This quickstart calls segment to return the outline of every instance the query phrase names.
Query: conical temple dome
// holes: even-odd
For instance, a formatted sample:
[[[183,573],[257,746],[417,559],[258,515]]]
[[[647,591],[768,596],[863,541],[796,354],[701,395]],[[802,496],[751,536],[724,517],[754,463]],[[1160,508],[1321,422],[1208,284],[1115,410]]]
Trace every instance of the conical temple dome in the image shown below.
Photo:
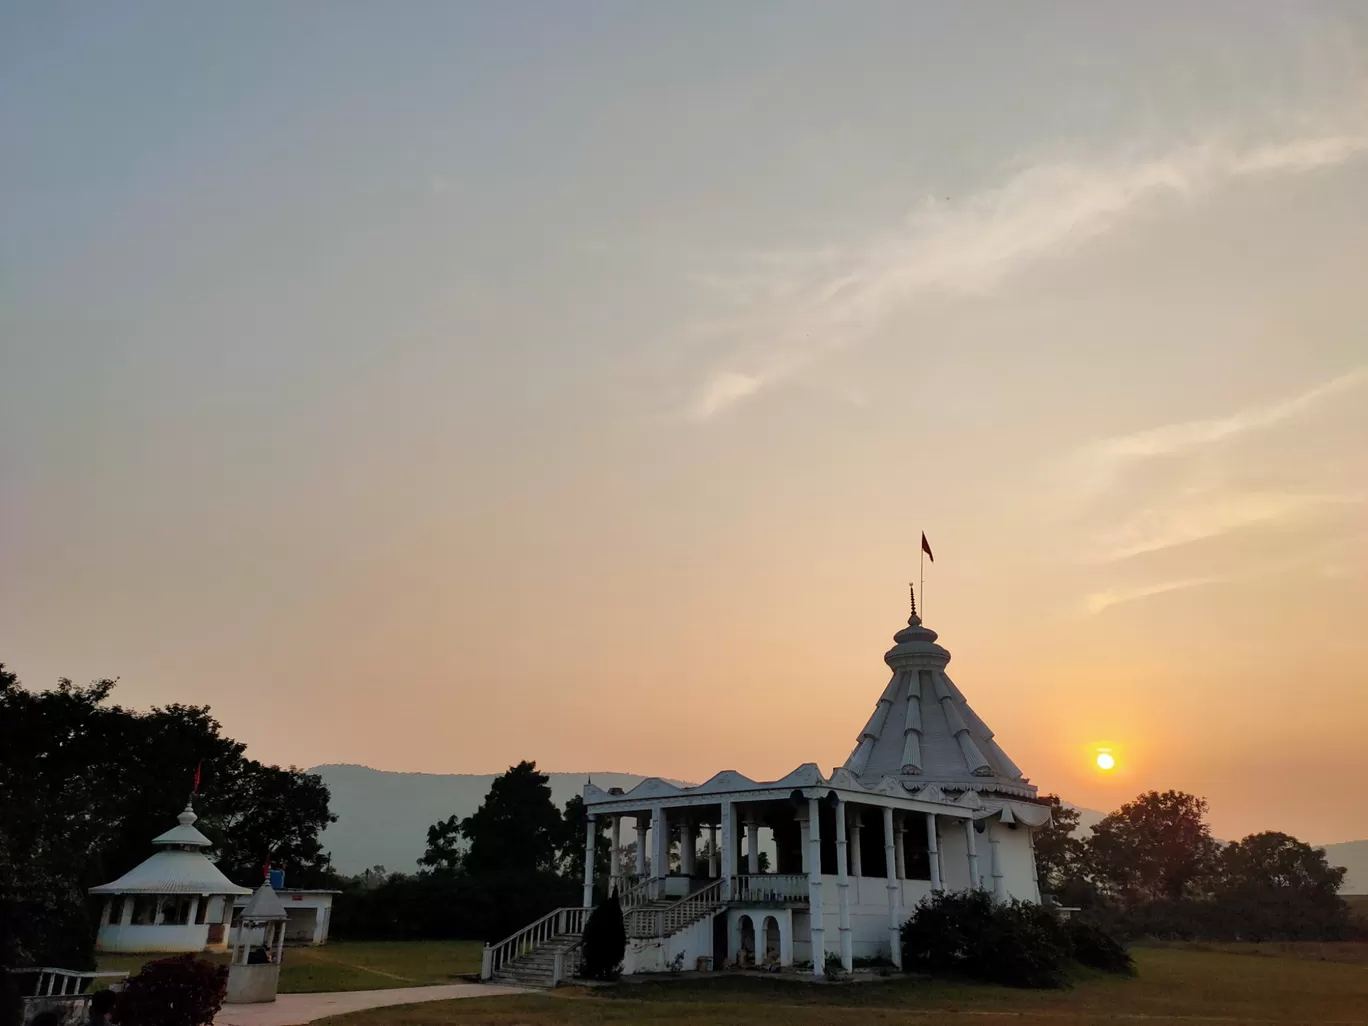
[[[895,646],[886,653],[885,661],[894,672],[844,767],[866,784],[888,777],[898,778],[910,789],[933,783],[944,789],[968,789],[1034,797],[1037,790],[995,741],[993,733],[971,707],[945,672],[951,654],[937,643],[937,633],[925,627],[914,610],[906,628],[895,634]]]

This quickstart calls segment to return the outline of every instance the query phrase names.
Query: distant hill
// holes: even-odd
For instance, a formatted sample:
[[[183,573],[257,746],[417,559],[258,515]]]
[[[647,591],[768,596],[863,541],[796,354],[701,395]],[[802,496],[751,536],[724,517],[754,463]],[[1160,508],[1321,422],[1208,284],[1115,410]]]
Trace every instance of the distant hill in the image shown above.
[[[323,833],[322,841],[339,871],[350,875],[381,864],[391,871],[413,872],[424,850],[428,826],[453,814],[463,817],[474,813],[483,800],[496,774],[434,774],[390,772],[357,765],[320,765],[307,771],[321,775],[331,792],[331,809],[340,818]],[[1345,866],[1348,870],[1342,892],[1348,894],[1368,894],[1368,839],[1324,845],[1330,865]],[[605,789],[615,786],[630,788],[645,777],[636,773],[549,773],[553,797],[558,807],[581,791],[587,777]],[[1080,806],[1080,832],[1082,836],[1106,814]]]
[[[427,827],[452,815],[469,816],[478,809],[497,774],[435,774],[390,772],[357,765],[320,765],[307,770],[321,776],[331,792],[330,808],[339,818],[322,833],[323,847],[332,853],[334,867],[344,874],[355,874],[379,864],[391,871],[413,872],[426,847]],[[616,786],[630,788],[645,778],[641,774],[595,773],[548,773],[554,801],[559,807],[582,790],[587,777],[604,789]]]

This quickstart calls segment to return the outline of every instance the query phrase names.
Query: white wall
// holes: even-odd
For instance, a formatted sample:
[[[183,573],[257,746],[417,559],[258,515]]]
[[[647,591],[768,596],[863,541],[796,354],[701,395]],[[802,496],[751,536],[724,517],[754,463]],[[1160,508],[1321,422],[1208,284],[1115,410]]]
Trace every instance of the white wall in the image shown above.
[[[167,925],[139,925],[109,924],[100,927],[97,937],[96,948],[100,952],[160,953],[202,952],[207,946],[208,923],[179,926]]]

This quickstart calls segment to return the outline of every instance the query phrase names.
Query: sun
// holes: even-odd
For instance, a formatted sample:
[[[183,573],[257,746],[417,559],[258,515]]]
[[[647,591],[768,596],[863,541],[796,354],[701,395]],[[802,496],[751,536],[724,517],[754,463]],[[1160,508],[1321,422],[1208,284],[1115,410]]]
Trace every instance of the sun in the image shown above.
[[[1116,765],[1114,757],[1110,752],[1102,751],[1097,754],[1096,759],[1096,764],[1098,768],[1104,771],[1111,771]]]

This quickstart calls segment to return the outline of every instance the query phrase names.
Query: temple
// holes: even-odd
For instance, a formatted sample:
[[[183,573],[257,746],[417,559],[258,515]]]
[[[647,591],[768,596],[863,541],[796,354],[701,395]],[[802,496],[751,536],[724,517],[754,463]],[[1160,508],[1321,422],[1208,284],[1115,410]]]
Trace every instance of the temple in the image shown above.
[[[892,673],[845,763],[826,776],[811,762],[774,781],[755,781],[729,769],[692,788],[649,777],[627,792],[585,784],[587,853],[606,830],[614,853],[606,881],[594,877],[594,858],[586,858],[582,907],[561,909],[485,951],[484,977],[552,986],[573,972],[580,932],[597,895],[618,894],[628,936],[624,973],[745,965],[807,966],[819,977],[836,961],[848,972],[857,958],[901,964],[899,930],[919,900],[940,890],[984,889],[998,899],[1039,900],[1032,833],[1050,822],[1049,809],[945,671],[951,655],[917,616],[915,602],[907,624],[883,658]],[[632,841],[636,852],[626,866],[618,855]]]

